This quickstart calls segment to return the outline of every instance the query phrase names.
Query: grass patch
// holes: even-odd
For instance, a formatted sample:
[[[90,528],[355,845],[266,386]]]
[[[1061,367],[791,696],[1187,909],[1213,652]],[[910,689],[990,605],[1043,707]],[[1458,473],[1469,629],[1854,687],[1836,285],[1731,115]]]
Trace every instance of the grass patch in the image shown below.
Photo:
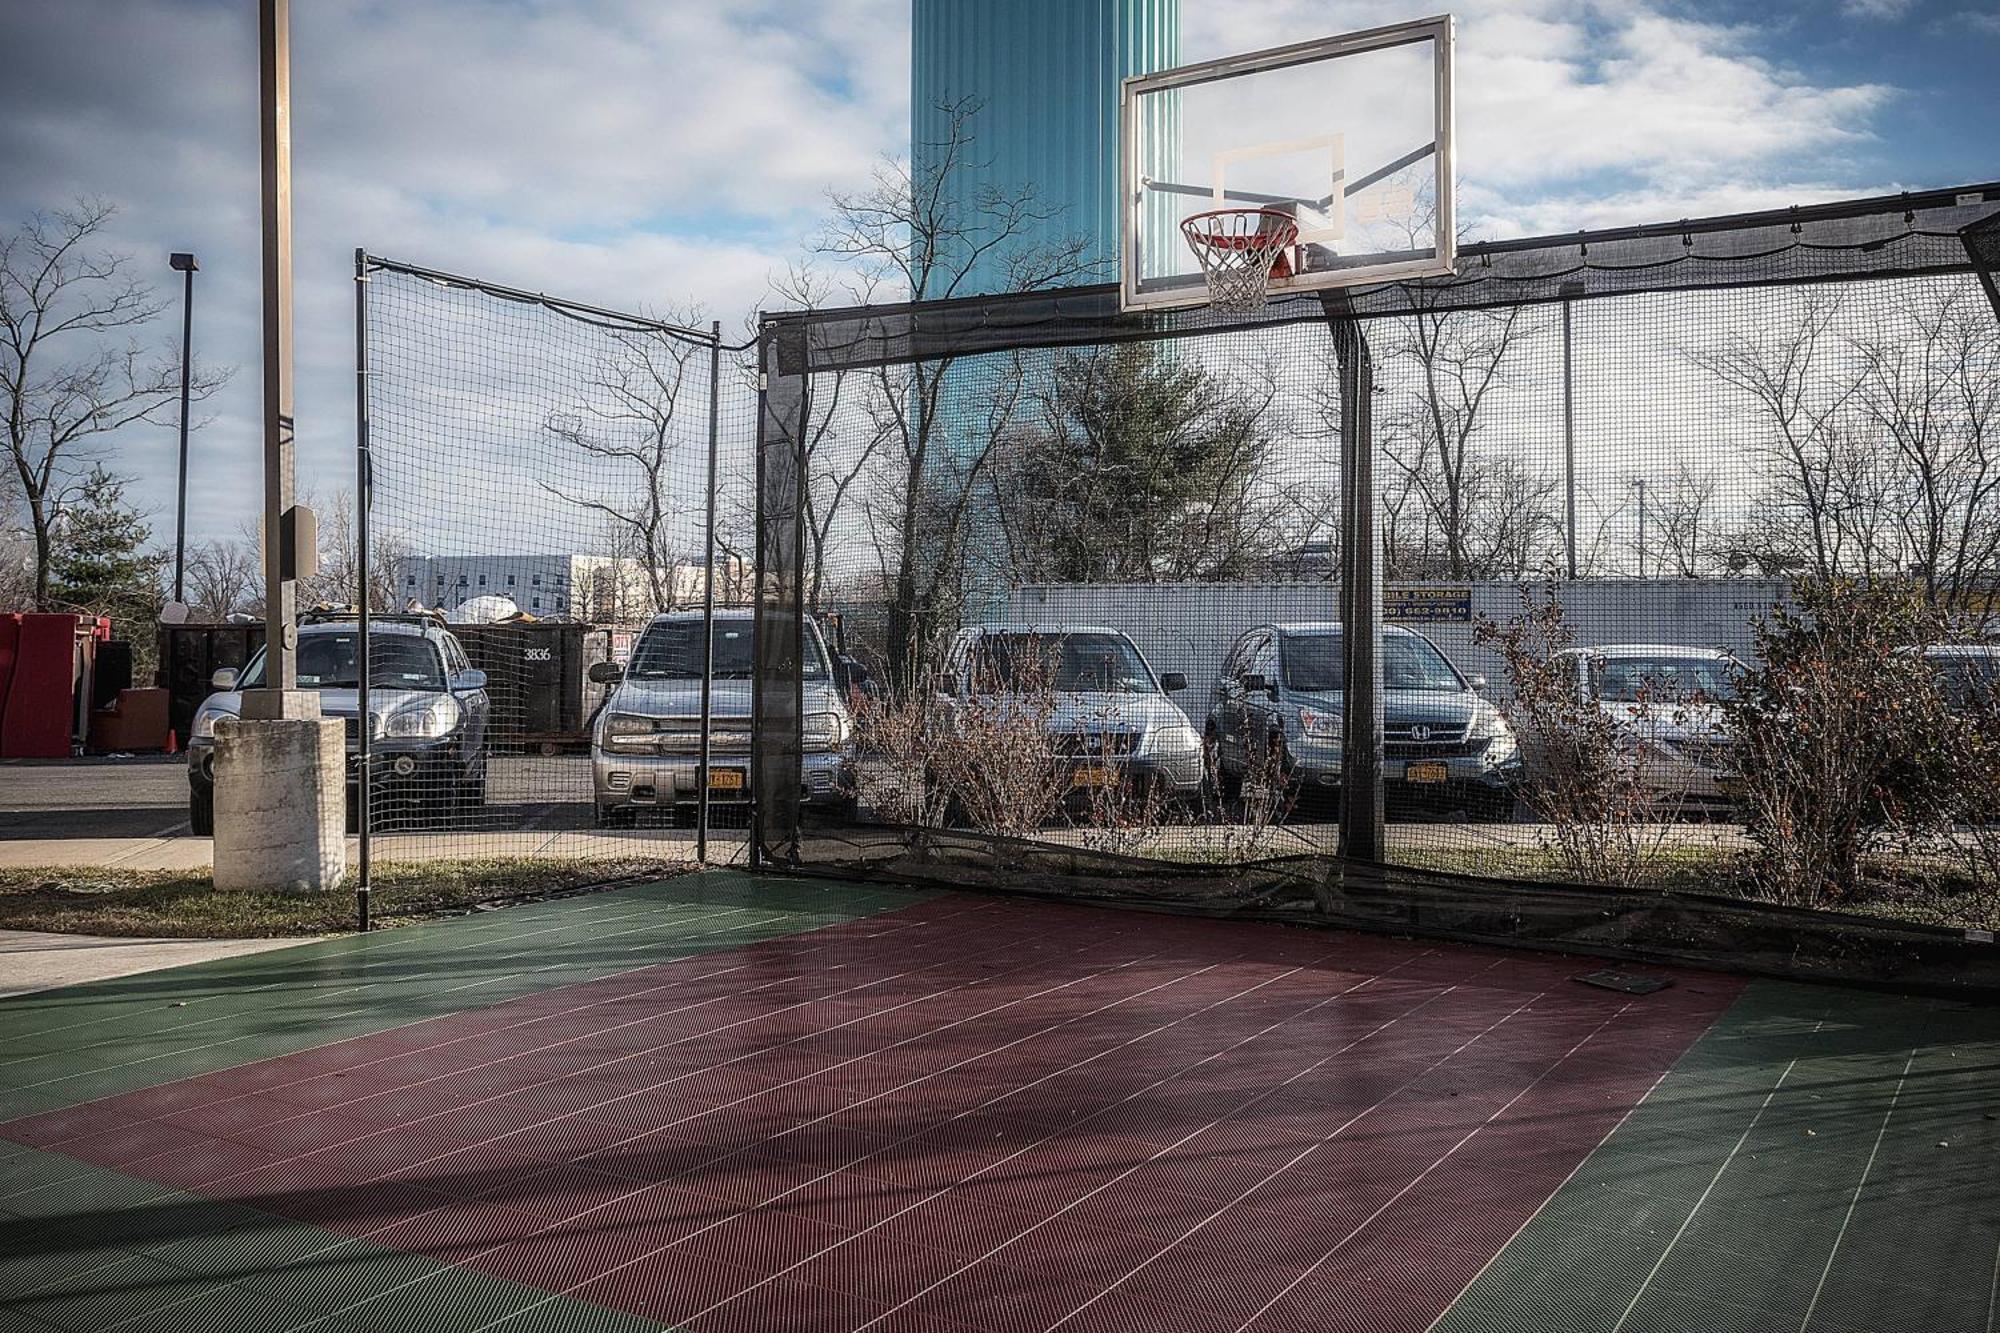
[[[206,873],[25,868],[0,871],[0,928],[125,937],[221,938],[269,938],[339,934],[355,929],[355,901],[351,885],[319,895],[218,891]],[[375,924],[387,926],[579,891],[635,877],[665,878],[692,869],[687,863],[649,858],[605,859],[512,859],[379,863],[373,870],[371,913]]]

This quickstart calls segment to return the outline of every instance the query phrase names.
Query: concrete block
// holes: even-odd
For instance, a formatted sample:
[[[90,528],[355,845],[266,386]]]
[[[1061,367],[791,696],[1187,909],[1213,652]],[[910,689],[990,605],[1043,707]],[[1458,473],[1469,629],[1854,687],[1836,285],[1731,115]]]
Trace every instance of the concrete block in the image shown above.
[[[337,718],[271,720],[220,719],[216,725],[214,879],[218,888],[310,892],[337,888],[346,870],[344,724]]]

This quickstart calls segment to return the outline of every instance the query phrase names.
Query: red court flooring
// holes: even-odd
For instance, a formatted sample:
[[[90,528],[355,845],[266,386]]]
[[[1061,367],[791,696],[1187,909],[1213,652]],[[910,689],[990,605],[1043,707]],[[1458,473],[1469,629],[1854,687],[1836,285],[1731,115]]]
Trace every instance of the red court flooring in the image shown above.
[[[1432,1328],[1745,990],[1739,979],[1653,968],[1676,984],[1643,998],[1576,984],[1594,965],[1568,957],[949,894],[804,931],[601,976],[15,1119],[0,1139],[191,1197],[305,1225],[306,1234],[366,1243],[351,1300],[320,1313],[270,1312],[272,1326],[388,1327],[413,1307],[435,1327],[598,1327],[578,1312],[620,1312],[683,1330],[907,1330],[1414,1331]],[[408,1301],[444,1270],[494,1279],[507,1296],[487,1315]],[[65,1305],[27,1302],[18,1312],[63,1328]],[[178,1308],[207,1309],[207,1285]]]

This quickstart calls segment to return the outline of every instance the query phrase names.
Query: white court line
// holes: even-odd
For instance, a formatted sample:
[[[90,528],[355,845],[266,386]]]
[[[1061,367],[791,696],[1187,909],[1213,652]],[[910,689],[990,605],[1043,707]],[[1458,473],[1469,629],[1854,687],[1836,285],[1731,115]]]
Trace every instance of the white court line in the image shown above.
[[[1892,1092],[1892,1096],[1851,1199],[1799,1328],[1803,1333],[1813,1317],[1868,1178],[1877,1157],[1902,1089],[1919,1052],[1913,1048]]]
[[[1608,1333],[1620,1333],[1662,1267],[1741,1150],[1802,1056],[1795,1056],[1787,1064],[1753,1117],[1716,1171],[1691,1210],[1652,1267],[1620,1317]],[[1821,1032],[1825,1019],[1815,1022],[1811,1036]]]

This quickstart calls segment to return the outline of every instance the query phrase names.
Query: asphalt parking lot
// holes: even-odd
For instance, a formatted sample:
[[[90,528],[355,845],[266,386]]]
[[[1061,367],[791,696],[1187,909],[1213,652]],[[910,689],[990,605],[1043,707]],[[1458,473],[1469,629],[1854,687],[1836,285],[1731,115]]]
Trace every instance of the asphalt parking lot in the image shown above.
[[[0,762],[0,860],[14,864],[205,865],[209,841],[192,837],[187,818],[184,761],[174,756]],[[448,824],[378,825],[378,853],[386,857],[619,854],[665,854],[669,846],[691,850],[692,834],[661,815],[629,830],[593,830],[589,763],[586,756],[495,756],[485,804],[476,815]],[[1392,811],[1389,836],[1391,852],[1471,852],[1545,846],[1551,836],[1547,826],[1523,822],[1484,823],[1398,819]],[[1123,851],[1179,859],[1208,844],[1240,855],[1246,831],[1239,826],[1213,824],[1140,831]],[[1257,834],[1258,854],[1329,853],[1337,848],[1338,831],[1332,810],[1307,806],[1284,825]],[[1690,822],[1661,829],[1664,840],[1688,847],[1741,847],[1742,831],[1735,825]],[[741,842],[743,820],[723,814],[714,821],[715,833],[726,842]],[[1080,840],[1081,831],[1051,828],[1043,835],[1053,841]]]

